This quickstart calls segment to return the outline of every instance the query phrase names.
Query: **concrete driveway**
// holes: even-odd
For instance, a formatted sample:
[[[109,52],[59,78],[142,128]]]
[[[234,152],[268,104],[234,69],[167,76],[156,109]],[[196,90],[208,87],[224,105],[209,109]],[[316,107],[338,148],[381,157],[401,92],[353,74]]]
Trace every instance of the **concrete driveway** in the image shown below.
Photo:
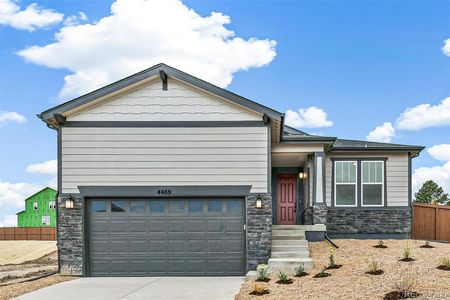
[[[184,299],[188,300],[213,299],[234,299],[235,294],[237,294],[244,279],[243,277],[115,277],[111,278],[99,277],[93,278],[82,278],[50,286],[21,296],[16,299],[41,299],[46,300],[99,299],[111,300],[122,299],[156,299],[161,300]]]

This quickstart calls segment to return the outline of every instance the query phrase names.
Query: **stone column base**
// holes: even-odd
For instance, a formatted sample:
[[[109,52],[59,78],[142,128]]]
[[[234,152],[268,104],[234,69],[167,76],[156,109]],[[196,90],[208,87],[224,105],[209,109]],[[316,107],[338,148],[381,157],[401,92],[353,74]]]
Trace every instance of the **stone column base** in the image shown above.
[[[323,203],[314,203],[313,208],[313,224],[326,224],[327,222],[327,208],[325,204]]]
[[[247,221],[246,219],[247,227],[246,231],[247,237],[247,264],[248,270],[256,270],[257,265],[262,263],[267,264],[269,258],[271,253],[271,238],[272,216],[272,197],[268,195],[261,196],[263,203],[263,208],[256,208],[256,196],[248,196],[247,199]]]

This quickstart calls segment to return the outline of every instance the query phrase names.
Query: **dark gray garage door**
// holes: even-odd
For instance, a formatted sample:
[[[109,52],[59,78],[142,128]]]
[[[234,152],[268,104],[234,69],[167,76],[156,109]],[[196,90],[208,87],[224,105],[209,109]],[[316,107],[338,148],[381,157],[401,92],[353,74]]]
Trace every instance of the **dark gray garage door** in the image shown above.
[[[173,199],[169,200],[145,199],[97,199],[88,199],[89,210],[89,264],[91,276],[169,276],[185,275],[196,276],[219,275],[240,275],[244,273],[245,260],[244,201],[240,199]]]

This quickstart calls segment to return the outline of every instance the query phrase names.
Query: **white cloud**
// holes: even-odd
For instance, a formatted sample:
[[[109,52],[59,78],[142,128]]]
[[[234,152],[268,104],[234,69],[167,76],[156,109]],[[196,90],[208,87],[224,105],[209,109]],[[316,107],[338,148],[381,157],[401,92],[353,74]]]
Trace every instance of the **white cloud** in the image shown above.
[[[219,86],[224,87],[230,84],[235,72],[269,64],[274,58],[276,54],[275,48],[276,42],[272,40],[252,38],[245,40],[224,26],[230,23],[230,17],[218,12],[212,12],[209,16],[203,17],[177,0],[117,0],[112,4],[110,15],[90,24],[63,27],[55,36],[56,42],[42,46],[32,46],[21,51],[17,54],[30,62],[52,68],[67,69],[73,73],[65,77],[65,83],[59,94],[60,98],[74,97],[154,65],[162,62],[192,74]]]
[[[56,160],[51,160],[43,162],[44,163],[31,164],[27,166],[26,171],[26,172],[30,173],[47,175],[51,175],[56,176],[57,172],[57,160],[55,159]]]
[[[51,9],[46,9],[39,7],[37,3],[32,3],[22,10],[14,1],[8,0],[0,0],[0,24],[7,25],[17,29],[32,31],[38,28],[44,28],[58,23],[63,20],[64,15]]]
[[[443,188],[445,193],[450,193],[450,161],[445,163],[445,164],[441,166],[427,167],[421,167],[414,170],[412,178],[413,192],[417,192],[425,181],[429,180],[433,180]]]
[[[13,214],[7,214],[3,216],[3,220],[0,220],[0,227],[16,227],[17,225],[17,215]]]
[[[7,209],[18,208],[23,209],[24,205],[24,200],[28,197],[40,190],[44,188],[44,186],[38,184],[28,183],[12,183],[8,182],[0,181],[0,211],[6,211]]]
[[[25,117],[15,112],[12,112],[0,111],[0,128],[8,122],[10,122],[23,123],[27,121]]]
[[[439,127],[443,126],[450,125],[450,97],[447,97],[438,104],[437,105],[425,104],[421,104],[412,108],[407,108],[400,116],[397,120],[397,126],[399,129],[412,130],[417,130],[430,127]]]
[[[285,115],[285,121],[287,125],[297,128],[312,128],[329,127],[333,125],[332,121],[327,120],[327,113],[323,109],[314,106],[304,109],[301,108],[296,111],[288,109]]]
[[[447,162],[448,161],[450,161],[450,144],[439,144],[441,145],[436,145],[429,148],[428,147],[428,152],[434,159]]]
[[[63,24],[66,26],[75,26],[80,24],[81,22],[89,20],[86,14],[83,12],[81,11],[77,14],[79,15],[74,15],[70,16],[65,19]]]
[[[395,135],[395,130],[391,122],[384,122],[383,125],[377,127],[367,135],[366,134],[366,139],[369,141],[382,142],[389,143]]]
[[[443,55],[450,56],[450,39],[446,39],[444,42],[444,46],[442,47],[441,51],[445,54]]]

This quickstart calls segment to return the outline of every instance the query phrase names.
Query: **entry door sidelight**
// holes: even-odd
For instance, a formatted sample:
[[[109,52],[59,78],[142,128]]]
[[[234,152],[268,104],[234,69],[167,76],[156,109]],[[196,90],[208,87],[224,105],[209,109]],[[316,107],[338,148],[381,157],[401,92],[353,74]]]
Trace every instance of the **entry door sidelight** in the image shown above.
[[[277,223],[281,225],[296,225],[297,194],[297,174],[279,174],[277,180]]]

